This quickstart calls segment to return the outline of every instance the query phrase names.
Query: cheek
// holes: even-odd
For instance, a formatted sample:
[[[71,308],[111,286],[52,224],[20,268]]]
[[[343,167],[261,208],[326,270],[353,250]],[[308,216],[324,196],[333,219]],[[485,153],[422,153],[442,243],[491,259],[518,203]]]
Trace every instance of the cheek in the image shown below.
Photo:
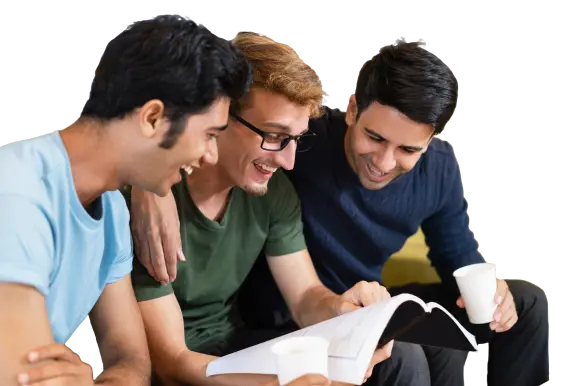
[[[415,165],[421,156],[417,155],[405,155],[398,158],[398,166],[405,172],[407,172],[411,170]]]
[[[201,158],[206,152],[209,139],[205,133],[201,132],[199,133],[193,133],[189,134],[183,142],[179,156],[184,157],[188,162],[192,159],[197,160]]]
[[[355,153],[361,155],[370,154],[375,152],[378,147],[378,144],[371,140],[365,135],[357,135],[352,138],[352,147]]]

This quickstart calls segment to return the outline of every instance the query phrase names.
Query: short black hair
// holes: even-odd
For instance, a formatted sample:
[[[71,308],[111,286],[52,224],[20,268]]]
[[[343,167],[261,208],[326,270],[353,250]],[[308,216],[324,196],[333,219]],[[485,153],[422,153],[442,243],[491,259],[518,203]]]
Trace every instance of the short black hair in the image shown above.
[[[167,117],[171,122],[171,126],[160,147],[169,148],[173,146],[184,129],[187,116],[193,114],[202,113],[219,97],[225,96],[235,100],[245,95],[252,81],[250,64],[240,50],[231,43],[214,35],[206,28],[187,18],[176,15],[161,15],[152,19],[135,22],[108,43],[96,70],[89,97],[80,116],[105,121],[122,118],[151,99],[158,99],[164,103]]]
[[[364,64],[359,74],[355,95],[358,108],[357,118],[373,101],[395,108],[413,121],[431,125],[435,134],[441,133],[454,112],[457,103],[458,89],[458,83],[451,70],[438,57],[421,47],[423,42],[407,42],[400,38],[395,44],[381,48],[378,54]]]

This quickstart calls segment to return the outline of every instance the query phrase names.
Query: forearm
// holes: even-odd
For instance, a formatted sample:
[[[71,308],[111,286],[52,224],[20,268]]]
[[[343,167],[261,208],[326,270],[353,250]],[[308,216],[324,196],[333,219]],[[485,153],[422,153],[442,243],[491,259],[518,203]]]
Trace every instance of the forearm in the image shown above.
[[[292,312],[292,315],[295,321],[300,327],[304,327],[327,320],[336,316],[337,315],[336,308],[339,303],[339,296],[320,283],[319,285],[313,287],[306,292],[299,303]]]
[[[150,385],[150,377],[151,371],[150,360],[145,357],[134,357],[130,358],[124,358],[106,367],[102,373],[95,379],[95,385],[110,386],[146,386]]]
[[[155,370],[165,383],[172,384],[198,386],[236,386],[240,385],[253,386],[268,385],[275,380],[275,376],[263,375],[247,375],[243,374],[219,375],[207,377],[206,372],[208,364],[218,358],[216,357],[186,350],[182,350],[173,360],[169,361],[163,366],[156,366]]]

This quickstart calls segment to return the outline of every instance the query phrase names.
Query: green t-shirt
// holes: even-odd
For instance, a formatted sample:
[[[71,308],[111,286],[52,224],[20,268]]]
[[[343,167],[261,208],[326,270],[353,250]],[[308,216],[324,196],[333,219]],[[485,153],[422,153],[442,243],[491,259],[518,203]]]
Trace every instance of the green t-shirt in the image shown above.
[[[138,301],[150,300],[174,293],[183,313],[187,347],[194,351],[202,351],[227,338],[241,325],[236,308],[236,294],[261,252],[268,256],[279,256],[296,252],[306,248],[302,230],[300,202],[292,185],[284,173],[276,172],[269,182],[268,194],[261,196],[252,196],[237,187],[232,189],[227,208],[221,222],[211,221],[203,215],[190,197],[185,180],[173,187],[180,221],[181,239],[186,262],[178,262],[177,279],[171,284],[163,286],[148,275],[145,268],[135,259],[132,278],[136,296]]]

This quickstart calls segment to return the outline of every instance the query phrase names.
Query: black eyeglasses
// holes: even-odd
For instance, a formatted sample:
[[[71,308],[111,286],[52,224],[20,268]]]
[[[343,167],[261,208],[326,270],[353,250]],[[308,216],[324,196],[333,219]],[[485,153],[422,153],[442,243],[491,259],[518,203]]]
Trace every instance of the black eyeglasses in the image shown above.
[[[281,151],[288,145],[291,140],[295,140],[297,147],[297,151],[300,152],[306,151],[310,149],[312,145],[312,140],[315,134],[311,132],[306,132],[303,134],[294,136],[286,133],[276,132],[266,132],[258,128],[237,115],[237,114],[230,112],[229,114],[236,120],[248,128],[262,137],[261,149],[269,151]]]

